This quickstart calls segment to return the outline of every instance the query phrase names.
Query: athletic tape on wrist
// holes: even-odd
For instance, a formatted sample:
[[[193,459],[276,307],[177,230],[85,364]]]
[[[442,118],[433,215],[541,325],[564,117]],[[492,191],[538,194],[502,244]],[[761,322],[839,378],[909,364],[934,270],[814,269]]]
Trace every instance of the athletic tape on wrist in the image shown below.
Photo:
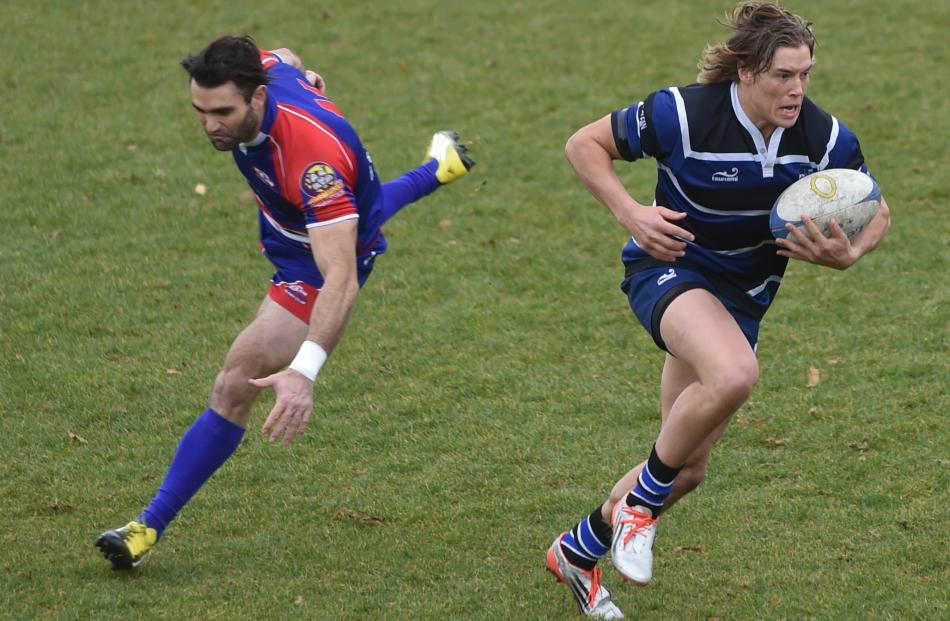
[[[314,381],[328,356],[327,352],[318,344],[312,341],[305,340],[301,346],[296,356],[289,366],[289,368],[294,370],[308,378],[309,380]]]

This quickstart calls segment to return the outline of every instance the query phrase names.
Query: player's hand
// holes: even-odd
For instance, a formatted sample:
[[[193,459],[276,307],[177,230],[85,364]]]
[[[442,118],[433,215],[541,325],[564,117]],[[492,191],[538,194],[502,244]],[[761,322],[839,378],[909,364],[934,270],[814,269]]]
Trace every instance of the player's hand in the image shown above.
[[[291,65],[301,71],[304,71],[304,65],[302,59],[294,52],[288,48],[278,48],[271,50],[273,54],[278,55],[283,62]]]
[[[326,86],[325,81],[321,75],[311,70],[306,70],[303,61],[298,55],[288,48],[279,48],[271,51],[280,57],[284,62],[293,66],[304,73],[307,81],[321,91],[326,91]]]
[[[625,217],[621,218],[621,223],[634,238],[642,249],[651,256],[662,261],[672,262],[685,254],[686,243],[682,240],[694,241],[694,235],[674,223],[687,217],[685,212],[677,212],[661,206],[653,207],[639,205],[627,211]]]
[[[326,92],[326,86],[324,78],[319,74],[314,71],[310,70],[306,70],[305,74],[307,81],[311,83],[315,87],[322,92]]]
[[[785,239],[779,238],[775,241],[779,246],[778,255],[840,270],[846,269],[852,265],[860,258],[860,254],[852,245],[850,241],[835,219],[831,219],[830,224],[830,233],[826,238],[819,230],[811,218],[804,214],[802,219],[807,234],[790,223],[786,224],[786,228],[789,232],[789,236]]]
[[[264,378],[247,380],[251,384],[259,388],[273,388],[276,395],[275,404],[262,426],[262,432],[267,435],[270,442],[276,442],[283,436],[284,445],[288,445],[305,432],[309,424],[313,400],[313,382],[298,372],[288,369]]]

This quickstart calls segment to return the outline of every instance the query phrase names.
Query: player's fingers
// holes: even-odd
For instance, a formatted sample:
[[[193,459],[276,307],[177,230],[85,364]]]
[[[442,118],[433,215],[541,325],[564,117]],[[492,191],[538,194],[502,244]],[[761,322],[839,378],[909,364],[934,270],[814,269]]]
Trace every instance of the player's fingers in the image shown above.
[[[785,241],[788,243],[795,243],[801,245],[805,245],[810,244],[811,241],[803,228],[796,227],[794,224],[788,223],[785,226],[789,234]]]
[[[283,422],[286,414],[286,409],[284,403],[278,399],[262,427],[262,432],[268,435],[269,441],[273,442],[287,423]]]
[[[299,437],[299,430],[302,418],[302,412],[298,409],[294,409],[288,416],[289,419],[287,425],[284,437],[284,445],[290,445],[293,440]]]
[[[690,232],[685,229],[676,226],[672,226],[669,230],[669,235],[679,238],[682,240],[691,242],[695,241],[695,236]],[[685,248],[685,242],[684,245]]]
[[[678,258],[683,256],[685,252],[681,250],[670,249],[660,245],[655,245],[655,246],[644,248],[651,256],[662,261],[673,262]]]
[[[274,375],[270,375],[263,378],[247,379],[250,384],[259,388],[264,388],[272,386],[275,384]]]
[[[261,432],[269,437],[275,423],[277,419],[273,409],[266,419],[261,428]]]
[[[294,436],[295,425],[293,415],[289,413],[288,417],[292,417],[288,421],[287,425],[284,430],[283,435],[283,442],[284,446],[289,446],[291,443]]]
[[[656,236],[654,240],[657,245],[666,251],[680,254],[685,250],[686,246],[685,241],[676,238],[673,233],[668,233],[660,231]],[[677,227],[674,227],[674,230],[682,230]],[[687,235],[689,233],[684,231]]]
[[[279,442],[282,437],[285,439],[285,444],[290,444],[286,439],[288,435],[292,433],[295,418],[293,409],[290,407],[285,407],[278,422],[272,431],[270,439],[271,442]]]
[[[673,222],[682,220],[688,215],[684,212],[676,212],[664,207],[656,207],[663,220],[658,228],[666,235],[678,237],[690,241],[694,241],[695,237],[691,232],[673,223]]]
[[[295,439],[301,437],[305,433],[309,426],[310,417],[311,411],[308,409],[303,412],[297,427]]]
[[[831,233],[830,237],[835,238],[842,240],[848,240],[847,236],[842,228],[835,218],[831,218],[829,221],[830,234]]]
[[[810,235],[810,240],[818,240],[824,236],[820,231],[814,221],[806,214],[802,218],[805,227]]]
[[[683,219],[687,216],[687,212],[681,212],[675,211],[665,207],[657,207],[658,212],[664,219],[669,220],[679,220]]]
[[[311,70],[307,70],[305,73],[306,79],[316,88],[321,91],[325,91],[326,86],[325,81],[321,75]]]

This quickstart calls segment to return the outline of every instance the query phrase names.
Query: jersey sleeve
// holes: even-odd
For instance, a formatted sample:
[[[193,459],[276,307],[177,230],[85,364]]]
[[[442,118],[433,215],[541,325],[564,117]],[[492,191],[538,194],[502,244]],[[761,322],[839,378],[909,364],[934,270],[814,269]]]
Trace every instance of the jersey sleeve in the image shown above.
[[[271,68],[275,65],[284,61],[276,53],[261,49],[260,52],[261,63],[266,70]]]
[[[836,125],[837,133],[830,142],[827,154],[828,160],[828,168],[844,168],[858,170],[869,173],[858,140],[854,132],[838,121]]]
[[[300,207],[304,214],[307,228],[322,226],[349,219],[358,218],[355,198],[351,188],[339,166],[325,161],[313,161],[302,168],[299,177]]]
[[[291,127],[282,133],[287,139],[283,147],[286,169],[286,184],[283,191],[284,197],[303,214],[307,228],[323,226],[348,219],[359,218],[353,187],[356,188],[357,174],[353,154],[329,129],[313,119],[299,114],[292,117]]]
[[[619,153],[627,161],[633,161],[646,157],[661,159],[672,153],[679,138],[678,117],[675,100],[668,90],[660,90],[650,94],[646,99],[634,105],[615,111],[611,116],[611,124],[615,142]]]

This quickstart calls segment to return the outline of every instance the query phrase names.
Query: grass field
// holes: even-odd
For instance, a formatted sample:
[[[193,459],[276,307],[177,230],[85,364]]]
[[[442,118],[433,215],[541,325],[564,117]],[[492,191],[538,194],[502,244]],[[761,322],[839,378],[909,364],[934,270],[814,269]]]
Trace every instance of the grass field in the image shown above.
[[[714,19],[732,5],[721,0],[623,2],[410,0],[405,2],[70,2],[13,0],[0,4],[3,104],[0,123],[0,619],[572,619],[577,615],[568,593],[543,571],[544,552],[555,535],[589,511],[625,469],[646,453],[657,430],[659,353],[635,321],[618,289],[623,232],[571,175],[562,147],[573,130],[664,85],[690,82],[702,47],[723,35]],[[893,210],[894,227],[882,247],[846,273],[792,264],[760,337],[761,383],[717,448],[707,482],[663,520],[656,546],[657,578],[647,590],[625,587],[607,566],[604,577],[628,617],[658,619],[948,619],[950,443],[948,435],[948,182],[947,3],[916,0],[787,3],[814,21],[819,45],[810,96],[853,128]],[[357,127],[385,178],[417,164],[431,131],[450,126],[469,138],[478,166],[470,177],[407,210],[386,229],[392,245],[365,289],[342,344],[318,382],[316,417],[307,435],[289,449],[269,446],[257,430],[270,401],[262,399],[243,446],[173,524],[147,564],[134,574],[112,573],[90,545],[98,533],[134,517],[157,487],[181,433],[202,410],[229,342],[254,313],[271,272],[257,251],[254,201],[228,156],[212,151],[192,116],[180,56],[225,33],[249,32],[265,47],[291,46],[327,78],[330,94]],[[635,196],[648,200],[656,176],[651,162],[619,169]],[[822,381],[807,386],[812,366]]]

